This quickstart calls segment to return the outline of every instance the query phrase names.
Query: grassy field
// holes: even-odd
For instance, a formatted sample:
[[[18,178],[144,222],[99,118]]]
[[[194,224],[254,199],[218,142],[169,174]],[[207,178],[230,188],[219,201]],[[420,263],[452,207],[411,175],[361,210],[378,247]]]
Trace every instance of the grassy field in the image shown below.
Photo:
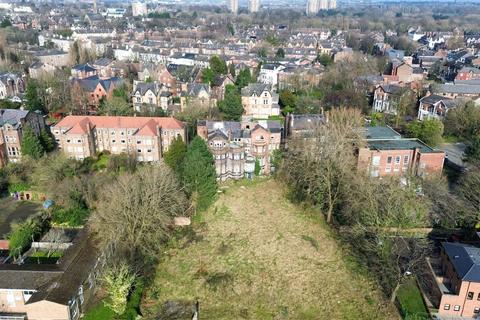
[[[397,296],[399,303],[404,314],[406,320],[425,320],[430,318],[428,312],[424,303],[420,292],[415,280],[412,279],[402,285],[399,290]]]
[[[399,317],[394,308],[383,301],[374,285],[360,275],[351,273],[347,267],[343,253],[318,215],[309,214],[286,200],[278,183],[272,179],[258,182],[229,185],[210,211],[195,219],[193,229],[183,238],[175,243],[165,252],[164,259],[159,265],[154,283],[146,293],[142,308],[147,318],[166,319],[158,316],[162,305],[168,301],[200,301],[200,319],[395,319]]]

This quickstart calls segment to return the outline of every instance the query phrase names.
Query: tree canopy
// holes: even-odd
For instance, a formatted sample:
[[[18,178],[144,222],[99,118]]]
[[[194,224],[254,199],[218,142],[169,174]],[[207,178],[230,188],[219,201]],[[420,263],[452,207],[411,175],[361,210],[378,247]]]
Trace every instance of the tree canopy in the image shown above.
[[[410,123],[407,127],[407,129],[410,135],[421,140],[430,146],[435,147],[439,145],[443,141],[442,138],[444,127],[442,122],[438,120],[434,119],[426,119],[423,121],[415,121]]]
[[[212,56],[209,61],[210,65],[210,69],[213,71],[214,75],[220,75],[227,74],[228,70],[226,63],[226,62],[217,56]]]
[[[236,87],[232,85],[227,85],[225,88],[225,96],[224,100],[220,101],[218,104],[220,110],[224,115],[225,119],[229,120],[233,120],[237,121],[240,120],[244,110],[242,105],[241,96],[238,91]]]
[[[30,157],[34,159],[39,159],[44,153],[44,148],[40,140],[36,135],[32,128],[30,126],[26,126],[23,131],[23,135],[21,145],[21,149],[22,155]]]
[[[96,222],[92,224],[99,238],[108,243],[115,243],[117,248],[125,251],[133,257],[143,257],[156,258],[161,249],[160,243],[166,239],[174,217],[184,214],[187,202],[185,196],[172,171],[165,164],[147,165],[140,168],[135,172],[122,175],[112,184],[105,188],[100,201],[98,201],[97,210],[92,218]]]
[[[44,106],[39,96],[38,87],[36,81],[32,79],[29,79],[26,86],[25,95],[26,102],[25,103],[27,109],[31,111],[41,110],[42,111],[44,110]]]
[[[252,82],[252,76],[249,68],[244,68],[246,69],[241,70],[238,75],[235,83],[238,88],[241,89],[245,87],[250,83]]]
[[[185,157],[187,151],[187,147],[181,136],[177,136],[170,145],[168,150],[165,153],[163,158],[165,162],[169,167],[178,172],[180,168]]]
[[[214,201],[217,190],[217,186],[216,173],[213,162],[213,157],[204,140],[198,136],[193,139],[188,148],[181,170],[184,183],[187,191],[192,197],[197,210],[202,211],[206,210]]]

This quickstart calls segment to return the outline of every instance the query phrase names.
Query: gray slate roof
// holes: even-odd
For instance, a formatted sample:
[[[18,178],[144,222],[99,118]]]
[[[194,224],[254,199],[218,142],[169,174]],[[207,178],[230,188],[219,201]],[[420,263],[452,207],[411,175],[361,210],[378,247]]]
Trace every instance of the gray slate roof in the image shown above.
[[[253,96],[253,94],[259,96],[265,91],[271,91],[271,86],[268,84],[256,83],[252,83],[254,84],[250,84],[246,87],[242,88],[241,92],[242,94],[242,96]]]
[[[433,87],[433,91],[437,93],[444,93],[463,94],[479,94],[480,96],[480,85],[457,84],[440,84],[438,85],[434,85]]]
[[[475,247],[464,244],[456,243],[448,243],[446,242],[441,244],[445,252],[448,256],[456,271],[459,277],[463,280],[467,281],[480,282],[480,248]]]
[[[434,94],[431,95],[422,98],[420,101],[423,103],[431,104],[435,104],[442,101],[448,101],[453,99]]]
[[[29,111],[16,109],[0,109],[0,126],[2,126],[7,123],[11,125],[16,128],[21,125],[21,120],[25,118],[28,114]]]

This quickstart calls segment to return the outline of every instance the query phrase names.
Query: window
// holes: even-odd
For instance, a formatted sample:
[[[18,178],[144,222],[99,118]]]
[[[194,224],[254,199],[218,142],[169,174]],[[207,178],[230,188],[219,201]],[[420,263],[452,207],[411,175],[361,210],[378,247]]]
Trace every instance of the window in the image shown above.
[[[468,292],[467,297],[468,300],[472,300],[474,296],[474,292]]]
[[[137,149],[137,152],[140,153],[143,151],[141,149]]]
[[[114,143],[117,141],[113,139],[112,138],[111,142]]]
[[[141,144],[141,140],[137,140],[137,144]]]
[[[480,308],[479,307],[475,307],[474,310],[474,312],[475,314],[479,314],[480,312]]]
[[[392,162],[392,156],[388,156],[387,159],[387,164],[391,164]]]
[[[454,307],[454,311],[460,311],[460,305],[455,305]]]
[[[404,162],[403,160],[404,166],[408,165],[409,161],[409,156],[404,156]]]
[[[477,301],[480,301],[480,293],[478,293],[477,297]]]
[[[401,158],[400,156],[396,156],[395,161],[395,163],[396,165],[400,164]]]
[[[449,304],[445,304],[444,306],[444,310],[450,310],[450,305]]]
[[[115,132],[113,131],[112,130],[111,135],[115,135]]]
[[[380,162],[380,156],[373,156],[372,159],[372,165],[375,166],[379,166]]]

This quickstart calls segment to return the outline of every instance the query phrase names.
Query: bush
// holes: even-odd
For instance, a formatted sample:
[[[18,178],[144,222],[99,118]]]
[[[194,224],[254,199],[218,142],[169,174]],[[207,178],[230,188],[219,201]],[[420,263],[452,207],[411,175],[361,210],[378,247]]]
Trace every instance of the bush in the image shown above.
[[[130,295],[129,300],[127,303],[126,309],[122,317],[122,319],[127,320],[135,320],[140,312],[140,305],[142,297],[143,290],[144,288],[144,284],[142,280],[137,280],[134,286],[134,288]]]
[[[434,119],[427,119],[423,121],[416,121],[412,122],[408,125],[407,130],[410,134],[412,136],[419,139],[428,145],[434,147],[438,146],[443,141],[442,137],[444,129],[443,123],[438,120]]]
[[[17,183],[11,184],[8,186],[8,188],[9,193],[19,192],[23,191],[27,191],[31,188],[30,184],[29,184],[25,182],[21,182]]]
[[[118,265],[115,265],[107,270],[105,273],[103,281],[104,281],[106,289],[109,295],[109,299],[106,305],[113,310],[116,314],[120,315],[124,314],[127,309],[127,301],[128,295],[130,291],[135,280],[135,275],[131,271],[130,267],[124,262],[123,262]]]
[[[52,223],[60,225],[66,225],[70,227],[82,226],[84,224],[90,213],[88,209],[84,208],[74,208],[66,209],[57,207],[53,210],[52,217]]]
[[[12,223],[12,229],[7,237],[9,241],[9,256],[13,257],[17,257],[21,255],[30,245],[34,238],[41,234],[44,228],[44,220],[40,217],[36,217],[28,219],[22,223]]]

